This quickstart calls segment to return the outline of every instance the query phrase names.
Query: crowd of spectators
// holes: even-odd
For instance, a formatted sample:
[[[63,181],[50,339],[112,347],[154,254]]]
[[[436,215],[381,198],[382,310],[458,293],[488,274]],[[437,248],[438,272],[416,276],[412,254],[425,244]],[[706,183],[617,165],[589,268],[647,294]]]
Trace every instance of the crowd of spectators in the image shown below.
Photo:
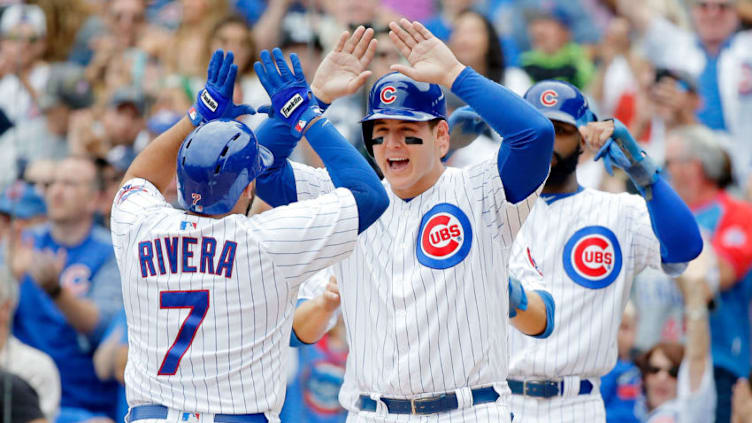
[[[127,335],[119,280],[108,229],[110,204],[129,162],[153,139],[183,116],[201,86],[211,50],[232,50],[239,68],[234,101],[258,107],[270,102],[252,67],[260,51],[277,46],[298,54],[309,79],[341,31],[363,24],[375,29],[378,42],[371,81],[361,90],[332,104],[327,118],[366,156],[359,123],[371,83],[401,59],[388,37],[387,22],[402,16],[420,20],[451,48],[460,61],[521,95],[535,81],[552,78],[568,81],[586,92],[599,118],[619,118],[661,166],[675,189],[695,214],[713,258],[704,275],[703,292],[651,270],[638,276],[620,330],[618,363],[601,384],[609,422],[645,422],[659,405],[675,399],[680,410],[695,391],[714,385],[716,402],[713,412],[716,423],[752,422],[750,299],[752,291],[752,0],[31,0],[26,2],[0,0],[0,285],[0,377],[2,390],[11,389],[12,422],[121,422],[125,412],[122,375],[127,353]],[[299,365],[291,370],[283,421],[345,421],[336,399],[347,351],[341,324],[318,343],[292,351]],[[609,175],[585,153],[577,170],[580,185],[618,192],[633,190],[624,174]],[[500,137],[489,134],[449,154],[449,165],[464,166],[497,150]],[[304,141],[294,152],[293,160],[322,165]],[[711,381],[692,369],[710,353]],[[462,106],[462,101],[447,92],[450,110]],[[244,121],[253,129],[264,117],[255,114]],[[676,388],[683,371],[691,389]]]

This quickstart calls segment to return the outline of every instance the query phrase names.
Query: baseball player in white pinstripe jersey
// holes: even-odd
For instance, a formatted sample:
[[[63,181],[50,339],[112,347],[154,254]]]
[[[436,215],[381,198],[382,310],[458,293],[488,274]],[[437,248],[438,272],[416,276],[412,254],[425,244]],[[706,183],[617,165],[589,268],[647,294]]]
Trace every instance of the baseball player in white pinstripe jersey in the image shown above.
[[[582,94],[572,85],[559,81],[543,81],[533,86],[524,96],[527,101],[553,121],[556,134],[551,172],[540,196],[514,242],[510,267],[512,274],[521,269],[533,269],[541,274],[546,289],[550,291],[556,302],[556,327],[549,338],[535,339],[511,330],[510,339],[511,359],[508,382],[513,393],[512,404],[515,421],[530,422],[605,422],[605,412],[599,389],[600,377],[610,371],[617,359],[617,332],[635,274],[647,266],[658,267],[673,273],[682,272],[686,263],[698,255],[703,246],[699,230],[688,208],[662,178],[648,157],[639,150],[624,126],[617,121],[597,122]],[[613,194],[583,188],[578,185],[575,174],[577,160],[585,145],[599,152],[610,168],[612,164],[624,168],[643,195]]]
[[[436,422],[510,422],[509,391],[506,385],[508,312],[516,316],[512,321],[523,332],[544,337],[553,329],[553,304],[548,293],[536,289],[537,272],[524,268],[510,283],[507,271],[508,256],[513,239],[525,219],[548,170],[554,134],[550,122],[512,92],[460,64],[448,48],[417,22],[391,23],[391,39],[409,60],[410,66],[392,66],[397,71],[380,78],[372,88],[363,128],[365,142],[384,176],[391,205],[377,223],[360,235],[353,256],[333,267],[338,283],[350,350],[340,401],[349,412],[349,422],[431,421]],[[438,82],[475,107],[507,139],[494,158],[468,169],[445,168],[440,159],[447,153],[449,141],[444,95]],[[365,34],[357,45],[342,38],[334,51],[325,58],[311,84],[322,105],[358,88],[369,74],[364,69],[373,53],[372,30],[358,29],[355,34]],[[258,195],[274,207],[332,191],[332,178],[324,171],[283,160],[289,144],[265,144],[275,153],[275,165],[258,180]]]
[[[256,176],[272,163],[271,153],[258,145],[254,133],[240,122],[225,119],[254,111],[248,106],[234,106],[231,101],[237,67],[232,64],[232,53],[215,52],[209,67],[208,81],[188,115],[149,145],[130,166],[112,207],[112,238],[122,276],[129,344],[125,381],[129,407],[128,422],[147,421],[242,423],[277,421],[284,397],[287,354],[281,354],[288,343],[299,284],[316,271],[348,256],[354,248],[357,234],[367,228],[387,207],[386,193],[366,162],[325,119],[310,98],[298,59],[292,55],[293,74],[279,51],[275,49],[275,74],[266,75],[275,82],[266,88],[272,100],[272,108],[287,118],[274,121],[295,133],[304,133],[325,164],[336,160],[344,173],[331,172],[337,181],[337,188],[322,196],[250,217],[244,216],[253,199]],[[179,201],[184,210],[172,208],[161,194],[177,172]],[[257,131],[259,138],[270,135],[263,123]]]

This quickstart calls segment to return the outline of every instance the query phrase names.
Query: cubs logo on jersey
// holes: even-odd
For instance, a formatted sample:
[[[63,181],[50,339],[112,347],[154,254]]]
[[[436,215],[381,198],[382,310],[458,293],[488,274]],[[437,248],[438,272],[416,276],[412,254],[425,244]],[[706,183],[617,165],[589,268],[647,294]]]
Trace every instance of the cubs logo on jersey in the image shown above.
[[[602,226],[589,226],[578,230],[566,242],[563,253],[563,266],[568,276],[576,283],[586,288],[597,289],[603,288],[611,284],[619,275],[622,265],[622,255],[620,246],[616,237],[610,229]]]
[[[472,230],[469,220],[463,211],[455,205],[445,203],[441,203],[430,209],[421,220],[416,246],[416,254],[419,262],[425,266],[437,269],[446,269],[459,263],[468,255],[472,242]]]
[[[90,285],[91,269],[87,266],[82,264],[74,263],[63,270],[60,277],[60,285],[73,292],[76,296],[80,297],[84,295],[89,291]]]

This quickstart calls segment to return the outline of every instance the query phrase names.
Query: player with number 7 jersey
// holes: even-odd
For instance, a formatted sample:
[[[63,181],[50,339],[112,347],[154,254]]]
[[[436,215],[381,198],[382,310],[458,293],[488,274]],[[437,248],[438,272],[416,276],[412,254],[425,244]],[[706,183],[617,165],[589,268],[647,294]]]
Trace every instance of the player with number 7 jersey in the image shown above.
[[[237,67],[232,64],[232,53],[216,52],[209,66],[209,82],[186,117],[157,138],[133,161],[113,202],[111,225],[116,258],[121,271],[129,342],[128,358],[125,374],[126,394],[129,407],[128,423],[145,420],[235,423],[276,422],[284,399],[287,349],[291,331],[294,308],[300,284],[314,273],[350,255],[358,234],[376,220],[388,205],[386,193],[364,159],[323,117],[300,125],[300,119],[285,121],[267,119],[257,130],[258,137],[267,137],[270,125],[300,126],[316,152],[324,144],[340,148],[337,160],[345,165],[337,189],[328,195],[247,217],[255,193],[255,178],[272,163],[271,153],[257,143],[256,135],[239,121],[223,119],[254,112],[248,106],[233,106],[231,100]],[[306,86],[297,56],[291,57],[295,74],[289,70],[280,52],[275,57],[280,74],[274,77],[288,85],[282,96],[304,98],[288,108],[292,117],[298,111],[316,113],[305,92]],[[176,173],[178,182],[178,200],[182,209],[173,208],[162,195]],[[325,153],[319,153],[326,164],[334,159]],[[268,92],[276,104],[278,92]]]

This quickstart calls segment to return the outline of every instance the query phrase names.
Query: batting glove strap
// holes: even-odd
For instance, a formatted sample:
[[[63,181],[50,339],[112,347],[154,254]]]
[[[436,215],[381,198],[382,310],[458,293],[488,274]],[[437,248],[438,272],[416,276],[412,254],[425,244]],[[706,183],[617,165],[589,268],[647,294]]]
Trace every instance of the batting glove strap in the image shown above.
[[[232,103],[213,87],[207,85],[198,94],[195,103],[189,110],[188,115],[194,126],[222,117],[228,106]]]
[[[512,318],[517,316],[517,310],[526,311],[528,307],[528,301],[526,293],[520,281],[514,278],[510,277],[508,282],[509,294],[509,317]]]

